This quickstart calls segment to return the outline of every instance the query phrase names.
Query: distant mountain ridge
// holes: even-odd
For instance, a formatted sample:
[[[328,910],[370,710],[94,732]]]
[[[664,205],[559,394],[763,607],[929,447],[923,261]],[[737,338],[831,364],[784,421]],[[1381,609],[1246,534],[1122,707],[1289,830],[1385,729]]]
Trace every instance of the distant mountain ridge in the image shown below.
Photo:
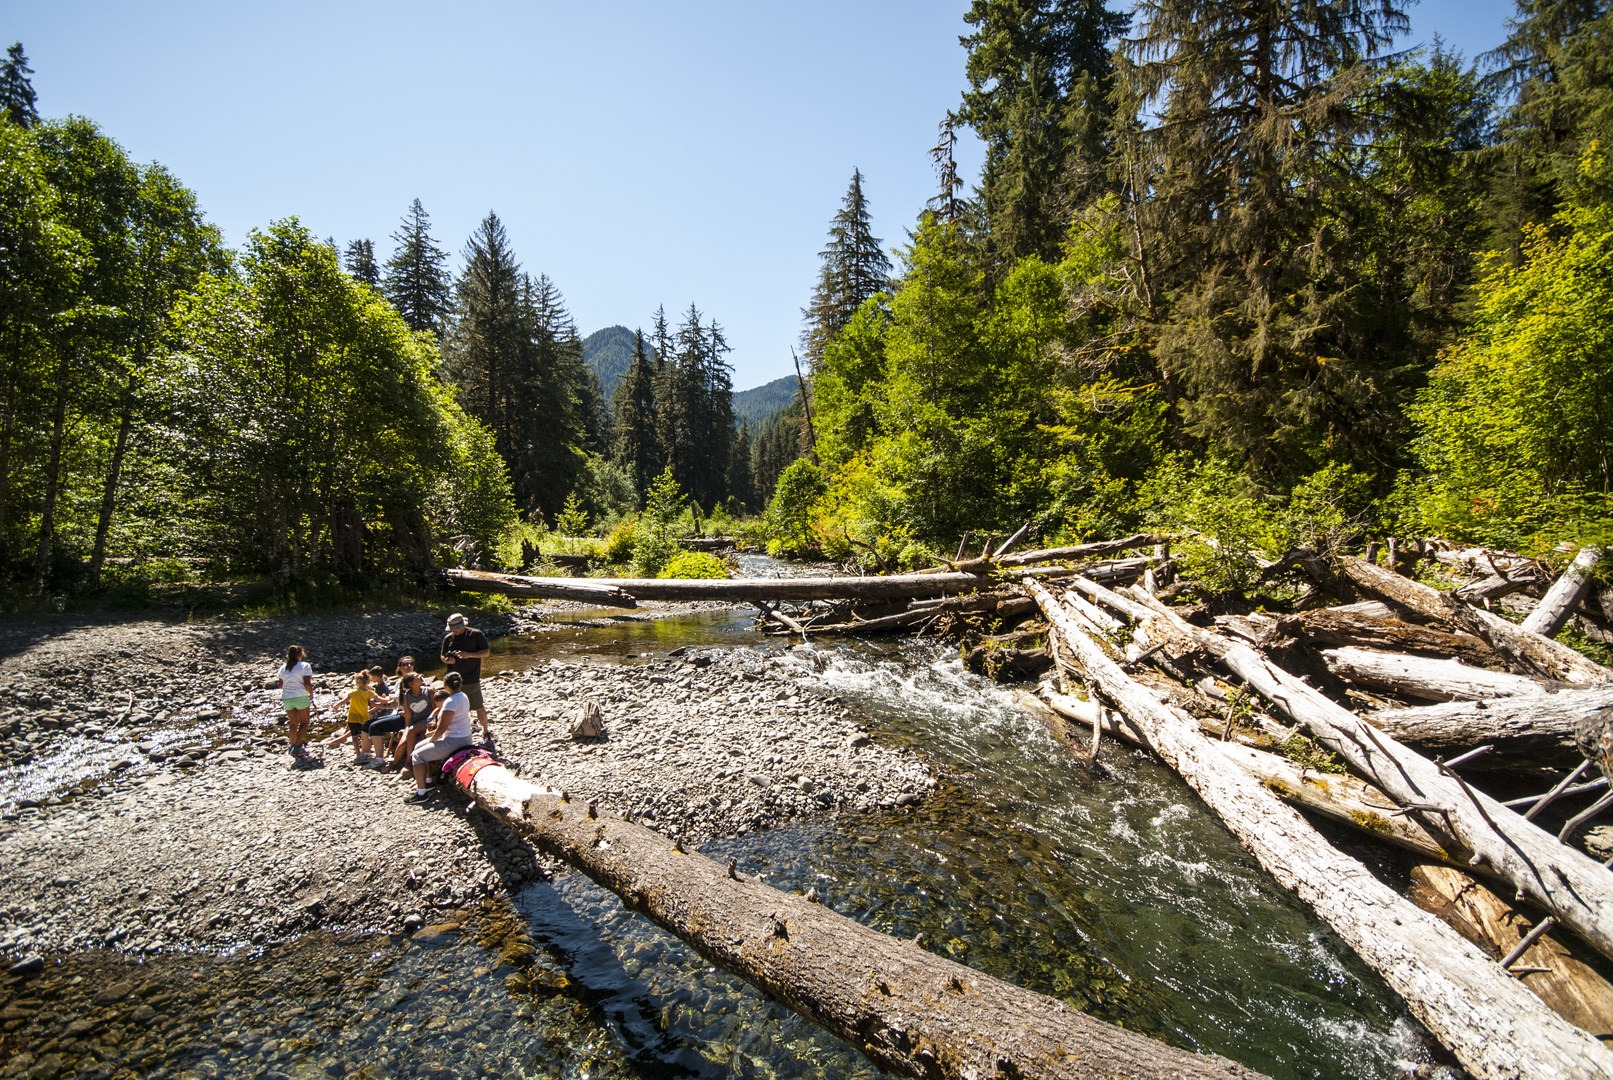
[[[796,376],[790,375],[777,379],[758,387],[733,393],[733,410],[736,425],[748,422],[753,429],[770,417],[788,407],[796,400],[798,385]]]
[[[609,404],[617,382],[628,370],[632,362],[636,335],[634,331],[619,324],[595,331],[583,339],[584,356],[598,379],[605,403]],[[653,349],[646,342],[646,352],[653,357]]]
[[[625,375],[632,363],[636,332],[619,324],[595,331],[583,339],[584,357],[598,379],[607,408],[619,379]],[[747,421],[753,428],[794,401],[797,391],[797,379],[793,376],[786,376],[754,388],[733,393],[733,407],[736,426]],[[646,353],[653,359],[653,350],[646,341]]]

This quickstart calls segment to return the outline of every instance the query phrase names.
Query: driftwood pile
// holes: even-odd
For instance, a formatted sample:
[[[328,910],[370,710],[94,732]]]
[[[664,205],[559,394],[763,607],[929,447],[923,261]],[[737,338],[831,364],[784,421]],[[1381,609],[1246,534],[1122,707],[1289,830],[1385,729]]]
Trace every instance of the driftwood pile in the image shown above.
[[[1475,1076],[1613,1076],[1613,1057],[1597,1039],[1613,1037],[1613,989],[1594,972],[1613,957],[1613,871],[1575,846],[1583,827],[1610,804],[1606,777],[1613,753],[1613,671],[1546,637],[1581,603],[1593,557],[1583,556],[1543,601],[1553,612],[1521,626],[1363,559],[1298,557],[1285,561],[1306,574],[1307,611],[1185,617],[1155,595],[1169,568],[1151,564],[1153,590],[1140,583],[1114,588],[1087,577],[1020,581],[1040,617],[995,634],[1021,671],[1037,644],[1049,668],[1035,699],[1065,725],[1081,756],[1092,758],[1105,734],[1147,745],[1180,773],[1270,872],[1314,908],[1402,995],[1416,1014]],[[1414,897],[1446,921],[1431,918],[1338,851],[1283,802],[1354,827],[1440,864],[1419,869]],[[1518,592],[1519,567],[1502,565],[1493,574]]]

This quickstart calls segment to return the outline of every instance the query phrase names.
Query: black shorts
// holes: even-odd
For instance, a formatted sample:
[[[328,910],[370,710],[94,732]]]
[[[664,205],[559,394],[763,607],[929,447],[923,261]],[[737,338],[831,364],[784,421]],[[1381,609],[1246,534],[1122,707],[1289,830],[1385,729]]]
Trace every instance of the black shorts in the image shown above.
[[[347,723],[348,729],[350,735],[356,737],[364,734],[367,727],[367,722],[363,723],[357,723],[350,721]]]
[[[397,711],[374,718],[365,725],[362,729],[370,735],[387,734],[403,730],[405,723],[403,715]]]

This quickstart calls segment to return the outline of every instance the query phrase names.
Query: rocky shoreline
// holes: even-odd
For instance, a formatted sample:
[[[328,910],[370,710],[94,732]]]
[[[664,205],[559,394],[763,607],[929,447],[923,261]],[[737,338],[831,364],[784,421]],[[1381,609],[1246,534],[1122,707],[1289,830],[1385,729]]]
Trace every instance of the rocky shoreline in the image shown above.
[[[355,767],[345,746],[298,765],[285,754],[279,710],[266,681],[284,644],[300,640],[315,661],[319,697],[329,698],[357,668],[411,651],[434,658],[441,614],[399,612],[200,623],[60,617],[9,623],[0,634],[0,860],[0,958],[23,970],[49,956],[101,948],[140,955],[264,945],[315,930],[394,932],[440,921],[473,901],[558,872],[461,797],[445,793],[423,807],[406,803],[410,787],[395,775]],[[585,656],[559,657],[524,671],[486,671],[483,682],[498,749],[533,780],[563,788],[692,844],[805,818],[896,807],[920,800],[936,783],[923,760],[869,739],[838,697],[811,678],[812,667],[794,655],[741,648],[684,648],[623,665]],[[586,700],[601,707],[606,738],[579,742],[568,737],[569,720]],[[478,620],[489,635],[532,630],[542,617],[530,608],[502,620]],[[316,733],[336,729],[316,717]]]

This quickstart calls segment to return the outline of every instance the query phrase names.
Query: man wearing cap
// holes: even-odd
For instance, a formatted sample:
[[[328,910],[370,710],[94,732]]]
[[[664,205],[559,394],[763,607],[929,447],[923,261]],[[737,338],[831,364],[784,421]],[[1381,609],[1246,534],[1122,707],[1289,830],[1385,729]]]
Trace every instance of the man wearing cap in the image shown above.
[[[448,671],[459,673],[463,681],[462,690],[468,700],[470,707],[475,710],[484,741],[491,741],[490,726],[480,686],[481,660],[490,655],[488,640],[481,631],[470,627],[466,616],[455,612],[447,620],[441,651],[441,659]]]

